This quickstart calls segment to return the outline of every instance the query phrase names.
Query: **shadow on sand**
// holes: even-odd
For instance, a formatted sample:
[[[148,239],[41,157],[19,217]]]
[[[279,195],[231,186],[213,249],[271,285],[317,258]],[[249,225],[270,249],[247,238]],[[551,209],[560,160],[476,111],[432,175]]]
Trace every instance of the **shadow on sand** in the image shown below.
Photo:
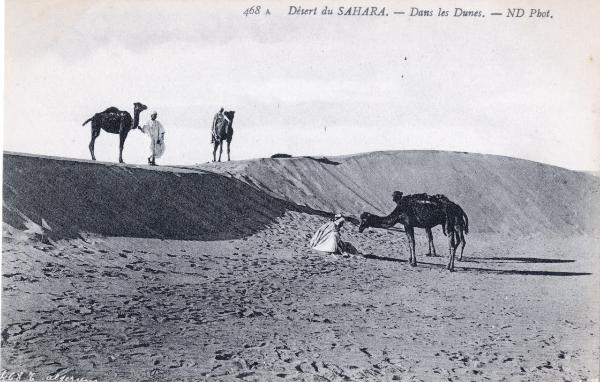
[[[518,275],[541,276],[583,276],[590,275],[593,273],[583,272],[572,272],[550,271],[519,270],[492,269],[488,268],[470,267],[466,267],[455,264],[455,271],[463,271],[479,273],[484,273],[506,275]],[[395,258],[380,256],[370,254],[368,255],[363,255],[364,258],[373,260],[408,263],[408,260]],[[425,262],[418,262],[418,266],[433,269],[445,268],[446,264],[437,264]],[[574,262],[574,260],[567,260],[567,262]],[[541,261],[545,259],[537,259]]]
[[[543,258],[521,257],[488,257],[484,258],[472,257],[466,257],[465,255],[464,262],[483,263],[493,263],[510,262],[533,263],[570,263],[575,262],[575,260],[565,259],[549,259]]]

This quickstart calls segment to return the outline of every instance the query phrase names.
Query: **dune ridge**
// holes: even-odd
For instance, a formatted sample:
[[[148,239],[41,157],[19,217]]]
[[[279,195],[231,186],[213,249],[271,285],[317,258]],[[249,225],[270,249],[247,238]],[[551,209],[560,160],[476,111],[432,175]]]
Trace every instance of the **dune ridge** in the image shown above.
[[[19,230],[24,230],[37,224],[37,230],[57,239],[67,239],[78,238],[83,232],[109,236],[193,240],[222,240],[239,238],[250,235],[260,230],[287,211],[298,209],[295,205],[272,197],[243,182],[208,172],[162,167],[152,168],[137,166],[4,153],[4,186],[3,223]]]
[[[393,209],[391,191],[442,193],[461,204],[469,216],[472,232],[524,235],[546,232],[565,234],[597,233],[600,199],[600,179],[591,175],[524,160],[488,155],[426,151],[401,151],[397,152],[379,152],[327,158],[301,157],[251,160],[183,167],[149,167],[47,157],[5,152],[3,221],[11,227],[23,229],[32,223],[47,226],[49,235],[59,238],[74,238],[84,231],[109,236],[148,237],[193,240],[219,240],[243,237],[261,230],[289,210],[302,210],[310,213],[339,212],[356,216],[366,210],[384,215]]]
[[[222,173],[249,182],[279,198],[320,210],[344,213],[357,216],[364,211],[388,214],[395,206],[391,199],[392,191],[399,190],[407,194],[426,192],[432,194],[442,193],[462,205],[469,216],[473,232],[525,235],[539,233],[597,233],[600,213],[600,179],[591,175],[531,161],[499,156],[467,153],[432,151],[388,151],[327,158],[302,157],[279,159],[266,159],[205,165],[200,168]]]

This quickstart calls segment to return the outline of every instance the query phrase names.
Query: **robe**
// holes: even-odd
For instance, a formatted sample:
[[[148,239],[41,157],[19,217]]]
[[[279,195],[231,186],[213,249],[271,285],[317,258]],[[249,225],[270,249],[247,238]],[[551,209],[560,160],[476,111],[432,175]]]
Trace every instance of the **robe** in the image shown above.
[[[156,158],[160,158],[165,150],[164,135],[165,131],[161,123],[157,120],[149,120],[145,125],[141,127],[142,131],[150,137],[150,150],[151,154]]]
[[[335,222],[331,221],[321,226],[315,233],[310,241],[310,245],[311,249],[318,251],[323,252],[333,253],[338,252],[338,244],[340,241],[340,235],[337,226]]]

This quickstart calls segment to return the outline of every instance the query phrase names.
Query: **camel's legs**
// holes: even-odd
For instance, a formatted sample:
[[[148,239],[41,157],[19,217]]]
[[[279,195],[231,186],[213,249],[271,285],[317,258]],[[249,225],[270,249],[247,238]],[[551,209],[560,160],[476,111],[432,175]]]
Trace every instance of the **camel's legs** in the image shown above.
[[[447,268],[448,270],[453,271],[454,271],[454,261],[457,245],[455,237],[457,234],[454,229],[449,233],[448,237],[449,239],[449,253],[450,251],[449,262]]]
[[[405,227],[405,231],[408,243],[409,251],[409,264],[412,265],[412,250],[411,239],[410,234],[409,234],[407,229]]]
[[[228,161],[230,161],[230,145],[231,141],[228,140],[227,143],[227,151]]]
[[[454,243],[454,238],[453,231],[452,233],[449,229],[448,236],[449,255],[449,262],[446,269],[451,270],[452,258],[452,250]]]
[[[433,240],[433,237],[431,228],[426,228],[427,238],[428,236],[429,247],[429,251],[428,255],[437,256]]]
[[[464,235],[464,231],[461,226],[459,232],[460,235],[461,245],[461,251],[459,261],[462,261],[464,248],[465,248],[466,243]]]
[[[409,247],[410,257],[409,262],[411,266],[416,266],[417,264],[415,252],[414,227],[406,226],[405,225],[405,230],[409,243]]]
[[[128,131],[123,132],[123,130],[120,134],[119,153],[119,163],[124,163],[122,156],[123,149],[124,147],[124,143],[127,137],[128,133]]]
[[[91,140],[89,145],[89,149],[91,154],[92,160],[96,160],[94,153],[94,146],[96,138],[99,136],[101,129],[94,129],[92,126],[91,135]]]

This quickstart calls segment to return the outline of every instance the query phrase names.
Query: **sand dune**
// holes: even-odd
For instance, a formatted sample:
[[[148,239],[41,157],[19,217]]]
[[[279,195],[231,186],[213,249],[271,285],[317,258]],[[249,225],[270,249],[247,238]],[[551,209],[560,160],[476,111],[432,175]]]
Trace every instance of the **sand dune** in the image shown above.
[[[458,153],[396,152],[329,158],[268,159],[184,167],[135,166],[4,153],[4,177],[2,283],[2,368],[10,372],[31,371],[41,380],[73,377],[109,381],[174,381],[193,380],[226,381],[447,381],[535,381],[590,380],[598,377],[600,297],[599,271],[600,240],[591,221],[598,209],[598,177],[514,159]],[[306,247],[312,233],[324,222],[326,213],[340,211],[355,214],[364,209],[385,213],[391,208],[390,193],[394,191],[444,193],[463,205],[472,220],[465,256],[453,273],[445,271],[446,257],[425,257],[426,240],[422,230],[417,231],[418,268],[409,267],[406,237],[400,232],[372,229],[359,234],[355,225],[345,225],[341,235],[359,249],[363,256],[337,257],[312,252]],[[446,253],[447,240],[439,231],[433,232],[439,253]]]
[[[600,214],[600,181],[595,176],[529,161],[499,156],[464,153],[428,151],[401,151],[397,152],[379,152],[340,157],[322,158],[307,157],[283,159],[268,159],[203,166],[202,168],[228,173],[254,184],[278,197],[321,210],[338,211],[358,215],[364,210],[382,214],[390,212],[394,206],[390,196],[395,189],[408,193],[443,193],[463,206],[470,219],[473,232],[489,232],[518,235],[542,232],[578,233],[596,231]]]
[[[184,168],[135,166],[127,166],[5,153],[3,216],[9,225],[22,227],[27,218],[39,225],[44,218],[56,237],[76,237],[79,232],[92,232],[110,236],[151,237],[197,240],[224,239],[238,237],[257,231],[287,210],[296,210],[302,206],[321,211],[340,212],[357,216],[364,210],[384,214],[394,209],[390,194],[395,190],[411,193],[443,193],[463,206],[470,219],[472,232],[481,232],[518,235],[546,232],[568,234],[597,232],[600,213],[600,179],[586,174],[523,160],[487,155],[440,152],[410,152],[381,152],[342,157],[270,159],[212,164]]]
[[[108,163],[4,153],[4,191],[3,220],[8,225],[20,229],[33,222],[41,226],[42,218],[50,229],[46,231],[51,238],[77,238],[82,233],[93,233],[110,236],[195,240],[219,240],[239,238],[258,231],[288,210],[298,210],[293,204],[273,197],[238,180],[203,171],[161,167],[137,166],[124,166]]]

